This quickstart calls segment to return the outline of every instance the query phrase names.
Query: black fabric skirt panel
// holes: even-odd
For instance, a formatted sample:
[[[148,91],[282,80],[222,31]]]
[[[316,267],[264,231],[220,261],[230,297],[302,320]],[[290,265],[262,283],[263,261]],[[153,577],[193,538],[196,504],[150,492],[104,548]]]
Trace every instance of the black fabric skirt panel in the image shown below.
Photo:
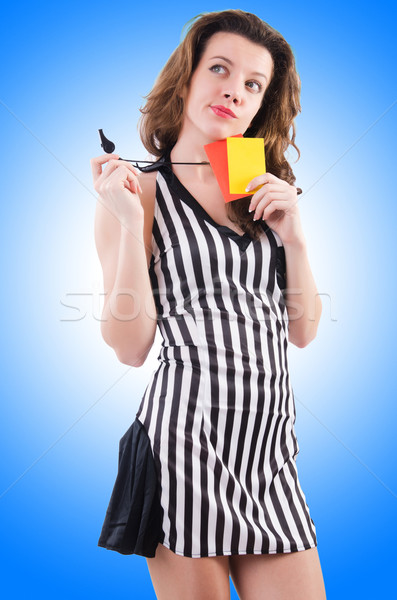
[[[136,554],[147,557],[154,557],[157,545],[162,538],[162,511],[157,477],[154,460],[149,438],[143,424],[136,418],[128,430],[119,441],[119,453],[118,472],[98,543],[99,546],[125,554]]]

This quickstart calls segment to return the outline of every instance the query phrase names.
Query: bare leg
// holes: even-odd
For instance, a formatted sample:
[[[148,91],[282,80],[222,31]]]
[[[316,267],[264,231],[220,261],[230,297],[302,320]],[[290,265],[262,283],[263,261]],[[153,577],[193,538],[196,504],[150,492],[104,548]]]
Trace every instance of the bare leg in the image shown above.
[[[282,554],[258,555],[234,555],[229,557],[230,573],[240,600],[326,600],[325,587],[317,547],[306,550]]]
[[[153,586],[158,600],[230,600],[229,563],[229,556],[224,556],[193,558],[178,555],[159,543],[156,549],[155,557],[146,559]]]

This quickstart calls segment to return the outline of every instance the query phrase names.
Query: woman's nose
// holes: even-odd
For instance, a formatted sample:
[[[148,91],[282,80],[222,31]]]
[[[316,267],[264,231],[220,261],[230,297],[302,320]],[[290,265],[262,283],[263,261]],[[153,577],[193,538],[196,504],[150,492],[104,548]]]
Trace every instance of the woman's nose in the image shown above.
[[[232,100],[234,104],[240,104],[241,102],[241,95],[236,91],[226,91],[228,92],[224,92],[224,97],[228,99],[232,99]]]

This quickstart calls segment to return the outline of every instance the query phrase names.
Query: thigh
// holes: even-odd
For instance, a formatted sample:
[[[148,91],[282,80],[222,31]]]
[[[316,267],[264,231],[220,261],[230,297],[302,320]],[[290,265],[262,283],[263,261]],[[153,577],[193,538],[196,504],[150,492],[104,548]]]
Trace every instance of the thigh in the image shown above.
[[[214,600],[230,600],[229,565],[229,556],[223,556],[192,558],[178,555],[159,543],[156,549],[155,557],[146,559],[153,586],[158,600]]]
[[[229,557],[230,574],[240,600],[326,600],[324,582],[317,547],[306,550],[290,553],[262,555],[234,555]]]

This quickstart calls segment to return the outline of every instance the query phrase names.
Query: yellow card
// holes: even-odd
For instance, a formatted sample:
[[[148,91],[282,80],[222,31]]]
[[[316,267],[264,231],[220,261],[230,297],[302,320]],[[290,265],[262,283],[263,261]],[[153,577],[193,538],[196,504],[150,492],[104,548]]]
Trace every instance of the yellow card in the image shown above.
[[[246,187],[253,178],[266,172],[265,156],[264,149],[264,138],[227,137],[227,144],[228,165],[229,179],[229,193],[234,194],[245,193]],[[255,190],[250,191],[250,195],[262,187],[258,186]]]

